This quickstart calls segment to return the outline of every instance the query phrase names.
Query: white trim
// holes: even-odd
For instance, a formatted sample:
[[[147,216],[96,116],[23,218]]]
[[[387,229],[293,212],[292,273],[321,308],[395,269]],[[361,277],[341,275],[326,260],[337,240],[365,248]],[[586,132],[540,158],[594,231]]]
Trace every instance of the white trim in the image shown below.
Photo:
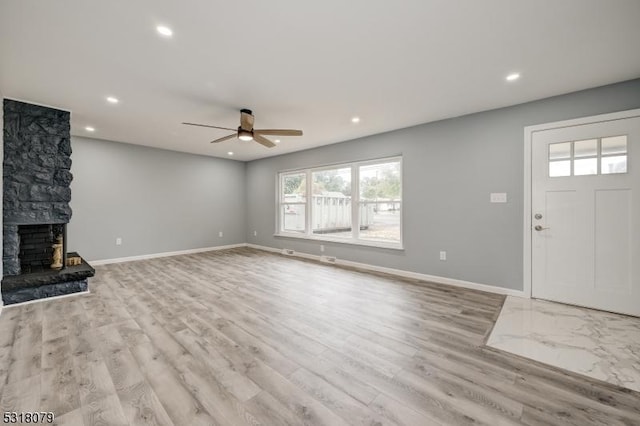
[[[371,240],[347,238],[342,239],[337,237],[332,238],[324,235],[328,234],[316,234],[310,235],[290,233],[281,233],[277,234],[273,234],[274,237],[299,239],[307,241],[318,241],[352,245],[372,247],[383,249],[398,250],[402,251],[405,248],[399,243],[377,240]]]
[[[272,247],[248,243],[247,247],[259,250],[271,252],[276,253],[282,253],[282,249],[280,249]],[[314,255],[309,255],[299,252],[294,252],[296,256],[314,258]]]
[[[356,164],[362,164],[364,165],[375,164],[379,162],[384,163],[388,159],[402,159],[403,154],[401,152],[397,154],[392,154],[388,156],[357,160],[348,161],[344,161],[329,163],[325,163],[321,165],[317,166],[305,166],[288,169],[283,169],[278,171],[276,175],[283,174],[287,174],[295,172],[301,172],[313,169],[314,171],[319,170],[323,170],[335,168],[337,166],[348,166]]]
[[[532,140],[534,133],[547,130],[591,124],[603,122],[621,120],[640,116],[640,109],[629,110],[574,119],[529,126],[524,128],[524,204],[523,237],[523,296],[529,298],[532,296],[532,265],[531,240],[532,176],[531,171],[532,163]]]
[[[533,130],[529,127],[525,127],[524,132],[524,188],[523,211],[523,277],[523,293],[524,297],[531,298],[532,263],[531,254],[532,235],[531,234],[532,225],[531,220],[531,196],[532,192],[531,183],[532,178],[531,173],[531,139],[533,135]]]
[[[91,293],[89,289],[85,291],[77,292],[68,294],[48,297],[22,302],[6,305],[4,305],[4,309],[9,309],[15,306],[22,306],[30,304],[48,301],[66,298],[78,296],[83,295],[87,295]]]
[[[183,250],[170,252],[166,252],[132,256],[127,257],[97,260],[90,260],[87,262],[93,265],[102,265],[142,260],[157,258],[191,254],[236,248],[241,247],[246,247],[246,243],[238,243],[240,244],[235,244],[220,246]]]
[[[365,270],[385,273],[397,276],[453,286],[499,294],[520,297],[525,297],[524,293],[519,290],[510,289],[455,279],[424,274],[397,269],[382,267],[374,265],[362,263],[339,259],[336,259],[335,265],[346,266]],[[321,262],[321,256],[295,251],[291,256],[294,256]],[[281,249],[253,244],[247,244],[247,247],[275,253],[281,253]]]

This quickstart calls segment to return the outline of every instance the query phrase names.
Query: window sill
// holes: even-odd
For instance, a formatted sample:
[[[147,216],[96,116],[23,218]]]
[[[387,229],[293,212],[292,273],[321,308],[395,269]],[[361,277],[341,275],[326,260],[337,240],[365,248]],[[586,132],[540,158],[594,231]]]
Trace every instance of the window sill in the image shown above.
[[[405,250],[401,243],[377,241],[357,240],[351,239],[333,238],[321,236],[314,236],[284,233],[277,233],[272,235],[275,237],[280,237],[298,239],[310,241],[318,241],[336,243],[371,247],[394,250]]]

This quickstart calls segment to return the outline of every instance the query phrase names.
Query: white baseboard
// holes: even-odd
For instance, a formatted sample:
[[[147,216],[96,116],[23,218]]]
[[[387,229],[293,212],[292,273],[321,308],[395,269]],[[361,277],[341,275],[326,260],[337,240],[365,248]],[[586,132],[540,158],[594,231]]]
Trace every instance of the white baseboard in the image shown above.
[[[386,273],[392,275],[424,281],[483,291],[493,293],[521,297],[527,297],[522,290],[516,290],[467,281],[390,268],[340,259],[336,259],[335,264],[371,271]],[[264,251],[282,254],[282,249],[253,244],[239,243],[239,244],[211,247],[159,253],[102,260],[88,261],[93,265],[101,265],[173,256],[244,247],[248,247]],[[295,251],[290,256],[303,258],[321,262],[323,256]]]
[[[520,297],[526,297],[523,291],[519,290],[510,289],[467,281],[425,274],[362,263],[339,259],[336,259],[335,264],[366,270],[385,273],[392,275],[424,281],[489,292],[499,294]],[[295,251],[291,256],[299,257],[313,260],[320,261],[322,256],[299,252]],[[260,250],[278,253],[282,253],[282,249],[280,249],[252,244],[247,244],[248,247]]]
[[[93,266],[134,261],[173,256],[191,254],[212,251],[229,249],[241,247],[246,247],[247,243],[241,243],[229,245],[193,249],[175,251],[133,256],[99,260],[87,260]]]
[[[3,306],[3,309],[9,309],[13,307],[21,306],[48,301],[78,296],[91,294],[89,289],[85,291],[77,292],[63,295],[48,297],[22,302],[6,305]]]

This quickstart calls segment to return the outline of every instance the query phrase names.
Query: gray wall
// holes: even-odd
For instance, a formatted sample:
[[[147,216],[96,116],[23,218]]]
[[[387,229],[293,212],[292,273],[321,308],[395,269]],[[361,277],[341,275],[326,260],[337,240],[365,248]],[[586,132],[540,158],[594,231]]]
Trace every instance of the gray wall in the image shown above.
[[[72,137],[72,202],[73,213],[68,229],[69,251],[77,251],[87,260],[98,260],[241,243],[245,242],[245,164],[241,162],[188,154],[102,140]],[[114,244],[117,237],[122,237],[122,246]],[[218,231],[223,231],[223,238],[218,237]]]
[[[325,242],[325,254],[348,260],[519,290],[523,289],[523,198],[524,126],[630,109],[640,108],[640,79],[626,82],[514,106],[427,124],[296,153],[250,162],[247,166],[247,242],[277,248],[289,248],[306,253],[319,254],[320,242],[279,237],[275,237],[275,175],[281,170],[403,154],[404,180],[404,252]],[[490,192],[508,192],[508,204],[489,204]],[[438,260],[440,250],[447,250],[448,260],[444,262]],[[435,102],[427,96],[425,102]]]

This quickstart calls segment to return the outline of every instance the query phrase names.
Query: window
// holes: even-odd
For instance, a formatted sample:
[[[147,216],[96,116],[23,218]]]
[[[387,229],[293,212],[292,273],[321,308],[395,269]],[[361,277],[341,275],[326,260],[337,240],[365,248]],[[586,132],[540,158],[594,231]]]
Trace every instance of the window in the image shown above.
[[[598,139],[591,139],[569,142],[554,143],[549,145],[549,177],[559,177],[615,174],[627,172],[627,135],[606,137]]]
[[[601,143],[601,173],[606,174],[627,173],[627,136],[617,136],[612,137],[602,138]]]
[[[394,248],[401,248],[402,188],[401,158],[388,158],[370,161],[345,164],[279,173],[278,235],[317,239]]]
[[[280,182],[281,193],[280,206],[280,229],[285,232],[305,233],[306,229],[306,173],[292,173],[290,174],[282,174]]]
[[[334,237],[341,238],[352,238],[351,180],[351,168],[347,167],[342,168],[312,171],[312,186],[313,198],[311,211],[312,231],[315,235],[330,234]]]
[[[368,240],[400,241],[400,219],[401,195],[400,162],[395,162],[359,166],[359,198],[360,238]]]

